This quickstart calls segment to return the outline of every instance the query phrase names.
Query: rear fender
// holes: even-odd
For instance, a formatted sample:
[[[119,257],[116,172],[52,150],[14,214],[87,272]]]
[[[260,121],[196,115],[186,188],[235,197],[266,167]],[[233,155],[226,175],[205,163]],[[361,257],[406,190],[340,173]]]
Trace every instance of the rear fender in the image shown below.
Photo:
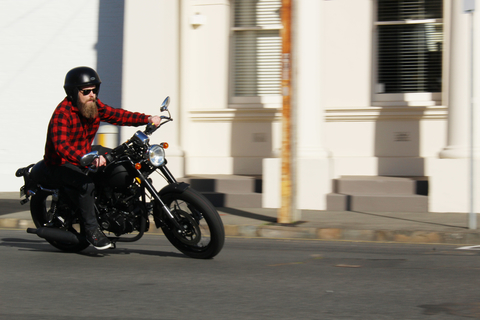
[[[15,175],[18,177],[20,177],[24,176],[29,175],[30,171],[30,169],[36,164],[30,164],[30,165],[26,167],[20,168],[17,170]]]
[[[21,168],[18,169],[15,174],[18,177],[23,177],[24,179],[24,184],[20,189],[20,195],[21,197],[25,196],[25,199],[24,199],[19,202],[23,205],[29,201],[29,197],[34,194],[37,190],[36,184],[30,176],[31,170],[31,169],[36,164],[32,164],[28,166]]]

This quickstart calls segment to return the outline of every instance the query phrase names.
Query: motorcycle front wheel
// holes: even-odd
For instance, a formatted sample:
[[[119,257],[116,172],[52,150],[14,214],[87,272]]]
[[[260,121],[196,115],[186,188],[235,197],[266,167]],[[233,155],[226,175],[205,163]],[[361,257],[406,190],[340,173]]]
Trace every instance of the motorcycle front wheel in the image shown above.
[[[60,206],[58,216],[56,217],[50,223],[48,217],[51,211],[50,205],[51,203],[51,194],[41,191],[32,196],[30,205],[30,209],[33,222],[37,228],[44,227],[49,227],[67,230],[73,233],[79,240],[79,244],[73,244],[55,240],[45,239],[47,241],[56,248],[62,251],[73,253],[80,252],[89,246],[89,244],[86,240],[84,234],[84,228],[83,223],[75,224],[69,224],[67,228],[64,224],[63,226],[64,221],[57,218],[62,216],[61,211],[64,211],[65,215],[73,216],[72,210],[66,206]]]
[[[180,193],[174,192],[162,195],[162,200],[176,218],[178,223],[184,228],[185,232],[180,232],[169,218],[165,217],[165,214],[158,204],[155,207],[156,212],[161,216],[163,222],[161,226],[163,232],[169,241],[181,252],[190,257],[200,259],[207,259],[212,258],[218,254],[223,247],[225,239],[225,233],[223,223],[215,207],[202,195],[191,188],[187,188],[186,190]]]

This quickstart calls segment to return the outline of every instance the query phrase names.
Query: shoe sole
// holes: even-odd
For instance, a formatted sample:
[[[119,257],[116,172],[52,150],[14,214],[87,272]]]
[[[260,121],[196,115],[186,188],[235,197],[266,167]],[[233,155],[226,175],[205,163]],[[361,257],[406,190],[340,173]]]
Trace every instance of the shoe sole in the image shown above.
[[[95,248],[99,250],[103,250],[107,249],[112,248],[114,247],[113,243],[110,242],[110,243],[104,246],[95,246],[94,244],[87,240],[87,242]]]
[[[96,248],[98,250],[103,250],[108,249],[113,247],[112,243],[110,243],[107,245],[102,247],[94,246],[94,248]]]

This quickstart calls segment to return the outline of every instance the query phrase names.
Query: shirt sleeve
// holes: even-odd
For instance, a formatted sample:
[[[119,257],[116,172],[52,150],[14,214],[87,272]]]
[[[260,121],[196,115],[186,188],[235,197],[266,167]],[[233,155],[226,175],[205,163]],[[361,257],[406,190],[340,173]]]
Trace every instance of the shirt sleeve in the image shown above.
[[[125,126],[138,126],[147,124],[149,116],[142,113],[135,112],[131,112],[123,109],[119,109],[111,107],[103,103],[99,100],[97,100],[98,110],[101,121],[107,122],[111,124]]]

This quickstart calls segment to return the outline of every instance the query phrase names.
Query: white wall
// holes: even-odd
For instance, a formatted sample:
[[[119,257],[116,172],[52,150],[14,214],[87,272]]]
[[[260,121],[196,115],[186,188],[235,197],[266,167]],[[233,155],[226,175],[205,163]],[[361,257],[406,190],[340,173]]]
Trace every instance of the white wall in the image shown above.
[[[106,104],[155,115],[163,98],[168,95],[173,99],[170,107],[174,121],[153,136],[152,142],[168,141],[171,147],[166,152],[175,175],[203,173],[246,174],[262,174],[262,159],[273,157],[281,142],[279,110],[274,108],[244,107],[229,105],[231,1],[227,0],[121,0],[115,1],[81,0],[3,0],[0,15],[0,44],[2,48],[0,74],[0,107],[4,114],[0,121],[0,132],[3,139],[0,145],[0,191],[17,191],[23,182],[13,175],[17,168],[40,160],[43,155],[46,130],[52,111],[65,95],[62,87],[66,72],[75,66],[86,65],[97,68],[103,81],[100,97]],[[373,0],[338,0],[317,2],[304,0],[301,5],[321,6],[318,18],[322,20],[315,32],[302,31],[302,39],[321,42],[321,78],[313,76],[321,92],[313,98],[303,96],[301,116],[316,114],[315,118],[322,126],[321,130],[309,130],[316,136],[300,145],[309,146],[320,140],[326,152],[315,160],[326,160],[326,153],[332,157],[321,167],[329,172],[319,171],[310,176],[320,179],[319,184],[328,186],[331,178],[354,174],[432,175],[432,190],[431,207],[434,211],[465,209],[465,201],[450,207],[444,205],[449,193],[441,188],[451,178],[438,174],[453,166],[449,161],[437,161],[439,151],[446,146],[447,131],[446,106],[417,106],[383,107],[378,104],[372,105],[372,86],[374,75]],[[280,181],[271,171],[277,171],[271,166],[264,190],[269,203],[274,203]],[[126,140],[136,129],[121,130],[120,141]],[[465,171],[455,176],[461,186],[466,186]],[[323,203],[307,203],[308,209],[322,209]],[[191,19],[196,15],[201,16],[202,25],[194,26]],[[397,134],[407,133],[408,140],[396,141]],[[478,41],[476,41],[475,57],[478,57]],[[323,197],[327,186],[316,197]],[[301,78],[308,83],[310,74]],[[476,19],[476,32],[480,25]],[[446,16],[446,33],[449,20]]]
[[[350,107],[363,107],[371,105],[370,91],[372,78],[372,26],[373,0],[335,0],[333,1],[323,1],[323,11],[321,15],[323,22],[323,66],[324,70],[323,81],[323,87],[325,108]]]
[[[166,151],[170,170],[176,175],[183,175],[183,149],[180,139],[182,113],[179,86],[180,59],[179,54],[180,46],[179,23],[179,0],[127,0],[125,4],[125,12],[123,70],[123,88],[122,100],[124,109],[142,112],[148,114],[159,114],[160,105],[166,96],[170,96],[171,100],[169,108],[174,121],[167,124],[151,136],[151,143],[168,142],[170,146]],[[123,127],[121,131],[120,141],[126,141],[138,128]]]
[[[92,0],[85,1],[69,0],[33,1],[3,0],[0,12],[0,45],[1,49],[0,86],[0,107],[3,115],[0,119],[0,135],[2,139],[0,146],[0,191],[17,191],[23,183],[23,179],[14,177],[16,169],[38,161],[43,157],[47,124],[54,109],[65,96],[63,85],[66,72],[72,68],[81,65],[96,66],[97,60],[96,46],[98,37],[98,20],[99,2]]]
[[[232,133],[230,120],[222,121],[225,115],[215,113],[212,121],[203,117],[197,121],[196,111],[203,116],[207,114],[212,115],[212,111],[225,110],[228,106],[229,35],[230,23],[230,1],[224,0],[183,0],[181,12],[181,97],[183,109],[182,144],[186,150],[185,165],[186,174],[213,173],[232,173],[231,151],[230,150]],[[192,25],[192,19],[196,16],[202,20],[201,25]]]

